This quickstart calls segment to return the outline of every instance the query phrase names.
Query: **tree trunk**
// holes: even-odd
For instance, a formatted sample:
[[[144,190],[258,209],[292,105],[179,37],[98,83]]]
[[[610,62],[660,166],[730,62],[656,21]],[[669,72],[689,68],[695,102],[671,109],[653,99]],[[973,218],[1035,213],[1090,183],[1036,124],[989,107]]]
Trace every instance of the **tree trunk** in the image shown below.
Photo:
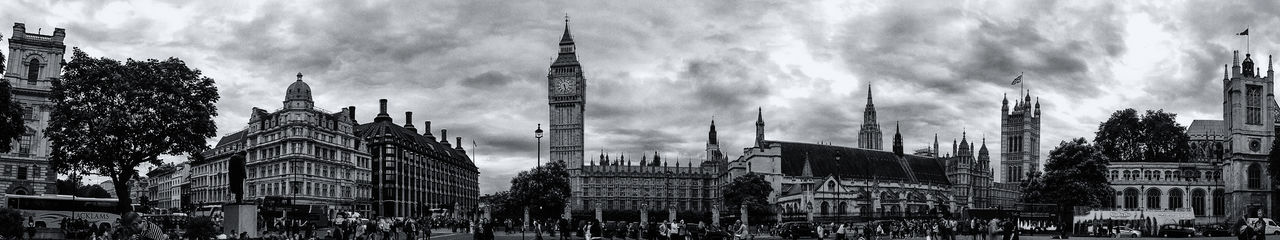
[[[134,178],[136,171],[131,169],[122,169],[121,173],[117,175],[113,183],[118,201],[117,210],[122,216],[126,213],[134,211],[132,207],[132,200],[130,195],[131,191],[128,184],[129,180]]]

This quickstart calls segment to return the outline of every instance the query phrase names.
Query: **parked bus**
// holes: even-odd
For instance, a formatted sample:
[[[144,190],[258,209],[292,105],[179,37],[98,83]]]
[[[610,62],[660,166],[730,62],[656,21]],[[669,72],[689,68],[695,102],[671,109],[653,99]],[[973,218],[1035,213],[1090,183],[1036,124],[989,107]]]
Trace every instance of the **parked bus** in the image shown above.
[[[71,217],[83,219],[96,226],[112,226],[120,217],[116,208],[118,200],[114,198],[99,198],[77,197],[69,195],[5,195],[5,206],[18,210],[22,213],[24,220],[30,217],[34,219],[36,227],[60,228],[62,220]]]

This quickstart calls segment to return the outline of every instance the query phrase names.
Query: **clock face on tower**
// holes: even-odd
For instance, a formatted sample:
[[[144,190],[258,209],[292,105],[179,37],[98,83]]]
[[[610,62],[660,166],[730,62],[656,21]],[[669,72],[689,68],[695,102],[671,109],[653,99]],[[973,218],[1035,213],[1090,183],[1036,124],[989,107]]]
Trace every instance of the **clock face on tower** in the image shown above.
[[[577,88],[576,83],[572,78],[566,78],[559,78],[554,82],[552,87],[554,93],[559,94],[565,95],[574,93]]]

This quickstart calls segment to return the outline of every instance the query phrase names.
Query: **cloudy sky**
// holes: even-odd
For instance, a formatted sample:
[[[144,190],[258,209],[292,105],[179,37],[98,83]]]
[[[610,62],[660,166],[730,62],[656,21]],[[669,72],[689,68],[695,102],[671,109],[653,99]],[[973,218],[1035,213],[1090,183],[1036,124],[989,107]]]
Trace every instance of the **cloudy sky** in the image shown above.
[[[1275,1],[922,1],[358,1],[20,1],[0,1],[0,23],[25,22],[29,32],[66,28],[68,46],[79,47],[92,56],[136,59],[178,57],[217,81],[221,97],[217,121],[220,137],[245,127],[251,107],[279,109],[287,85],[302,71],[320,108],[333,110],[356,105],[360,122],[372,121],[380,98],[389,99],[392,116],[402,123],[404,111],[413,111],[419,126],[424,119],[463,138],[481,169],[481,192],[488,193],[507,188],[510,177],[535,162],[534,126],[548,121],[545,75],[568,16],[587,79],[586,147],[589,157],[604,151],[632,159],[656,151],[674,162],[702,158],[708,122],[715,118],[723,149],[735,159],[753,139],[756,107],[764,108],[768,139],[855,145],[869,83],[888,149],[895,121],[900,123],[908,149],[924,148],[936,133],[944,143],[960,137],[963,130],[972,142],[985,136],[998,160],[1000,99],[1019,92],[1009,81],[1025,71],[1025,86],[1044,108],[1042,156],[1064,139],[1092,136],[1097,124],[1117,108],[1160,109],[1177,113],[1184,126],[1194,119],[1221,119],[1221,67],[1231,61],[1231,50],[1245,48],[1245,38],[1232,35],[1251,27],[1253,54],[1274,54],[1280,24]]]

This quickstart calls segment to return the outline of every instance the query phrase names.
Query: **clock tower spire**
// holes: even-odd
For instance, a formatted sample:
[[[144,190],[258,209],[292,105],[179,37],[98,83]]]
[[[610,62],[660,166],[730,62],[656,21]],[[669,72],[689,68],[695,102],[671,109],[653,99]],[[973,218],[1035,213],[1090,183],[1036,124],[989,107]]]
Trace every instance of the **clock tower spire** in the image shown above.
[[[576,57],[576,46],[570,31],[568,15],[566,15],[564,32],[558,46],[558,52],[555,60],[551,65],[547,75],[548,83],[549,124],[549,157],[551,161],[564,163],[570,175],[572,196],[581,196],[583,190],[580,177],[584,158],[584,122],[585,100],[585,80],[582,69]],[[567,211],[571,208],[575,209],[583,207],[581,199],[576,197],[569,200]]]

